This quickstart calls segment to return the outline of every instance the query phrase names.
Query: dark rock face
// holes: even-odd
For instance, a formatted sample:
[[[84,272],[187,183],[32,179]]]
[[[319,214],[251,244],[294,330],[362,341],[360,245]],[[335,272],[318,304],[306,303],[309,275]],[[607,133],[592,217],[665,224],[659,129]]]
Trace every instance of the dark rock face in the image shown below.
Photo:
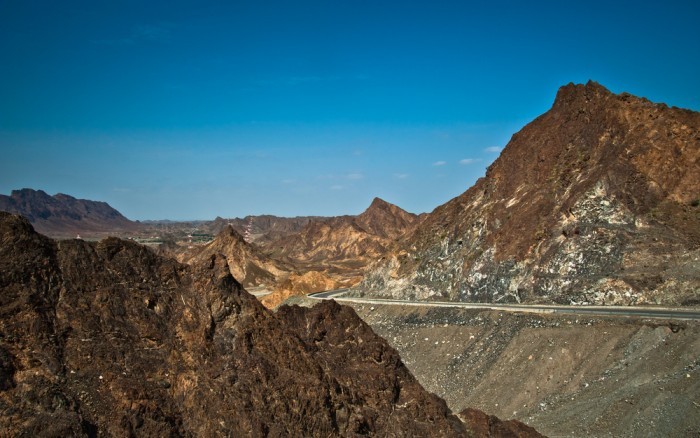
[[[470,424],[471,428],[472,436],[480,438],[495,437],[510,437],[514,438],[525,437],[540,436],[535,429],[515,420],[502,421],[494,416],[488,415],[481,411],[474,409],[466,408],[459,415],[466,423]]]
[[[21,190],[13,190],[10,196],[0,195],[0,210],[21,215],[28,218],[37,231],[52,236],[62,237],[73,236],[77,233],[103,232],[119,230],[134,230],[139,228],[138,224],[129,220],[105,202],[101,202],[79,199],[63,194],[58,194],[51,196],[40,190],[23,189]]]
[[[444,401],[433,394],[427,394],[403,364],[397,352],[378,336],[348,307],[341,306],[331,300],[311,308],[283,306],[278,312],[279,316],[309,348],[310,352],[325,373],[333,376],[332,386],[339,392],[338,396],[346,401],[347,407],[335,412],[336,421],[347,426],[339,431],[343,435],[349,435],[384,430],[403,436],[414,434],[418,436],[453,436],[464,432],[463,426],[457,418],[452,416]],[[342,386],[349,388],[350,392],[339,391]],[[357,401],[351,406],[351,400]]]
[[[0,212],[0,434],[18,436],[352,436],[359,434],[407,436],[425,435],[464,436],[471,429],[449,413],[443,401],[423,390],[402,364],[396,352],[374,333],[350,310],[330,302],[313,309],[286,308],[278,316],[264,309],[231,275],[224,257],[214,255],[204,263],[189,267],[159,256],[139,245],[110,237],[96,244],[77,240],[56,242],[34,232],[28,220]]]
[[[653,303],[671,305],[696,304],[700,299],[700,206],[700,113],[660,105],[626,94],[615,95],[597,83],[562,86],[551,109],[518,132],[483,178],[465,193],[438,208],[398,245],[389,260],[374,267],[360,289],[367,294],[483,302],[549,302],[583,304],[636,304]]]

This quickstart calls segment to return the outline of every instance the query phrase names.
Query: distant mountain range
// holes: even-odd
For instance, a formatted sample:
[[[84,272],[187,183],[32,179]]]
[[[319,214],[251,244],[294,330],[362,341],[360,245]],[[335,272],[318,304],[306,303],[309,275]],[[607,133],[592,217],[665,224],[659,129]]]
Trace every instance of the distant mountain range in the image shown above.
[[[279,218],[272,216],[255,216],[244,219],[229,220],[218,218],[209,227],[214,230],[219,224],[228,223],[211,243],[182,253],[177,259],[190,263],[207,259],[216,254],[225,255],[233,275],[246,286],[265,285],[276,292],[262,301],[267,305],[275,306],[289,296],[354,285],[361,280],[365,267],[383,256],[396,238],[419,222],[419,217],[379,198],[375,198],[370,206],[361,215],[324,218]],[[252,242],[246,242],[238,230],[253,227],[257,238]]]
[[[516,133],[498,158],[476,184],[460,196],[437,208],[393,247],[390,256],[373,266],[357,293],[365,295],[478,302],[500,302],[588,304],[654,304],[677,305],[700,304],[700,113],[655,103],[625,93],[616,95],[594,81],[583,85],[568,84],[560,89],[552,108]]]
[[[49,195],[43,191],[25,188],[21,190],[13,190],[10,196],[0,195],[0,210],[21,215],[27,218],[38,232],[55,237],[74,237],[78,234],[136,231],[140,228],[139,224],[129,220],[107,203],[80,199],[64,194]]]

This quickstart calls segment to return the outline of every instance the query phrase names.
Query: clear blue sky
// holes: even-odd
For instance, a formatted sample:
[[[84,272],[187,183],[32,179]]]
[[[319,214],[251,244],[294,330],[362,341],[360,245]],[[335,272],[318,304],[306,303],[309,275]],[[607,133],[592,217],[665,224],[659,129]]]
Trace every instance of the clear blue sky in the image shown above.
[[[498,1],[220,1],[60,1],[0,0],[0,194],[26,187],[108,202],[131,219],[206,219],[268,213],[284,216],[358,214],[377,196],[413,212],[429,211],[466,190],[495,158],[514,132],[550,107],[559,86],[594,79],[615,92],[626,91],[675,106],[700,110],[700,1],[665,1],[508,2]]]

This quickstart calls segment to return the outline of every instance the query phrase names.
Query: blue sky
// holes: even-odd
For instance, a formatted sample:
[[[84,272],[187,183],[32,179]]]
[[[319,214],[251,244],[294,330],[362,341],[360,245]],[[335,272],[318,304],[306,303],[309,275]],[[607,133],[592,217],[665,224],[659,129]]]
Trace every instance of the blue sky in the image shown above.
[[[413,212],[429,211],[466,190],[498,155],[513,133],[550,107],[559,86],[594,79],[615,92],[626,91],[675,106],[700,110],[700,3],[694,1],[630,2],[377,1],[124,1],[102,2],[0,0],[0,194],[26,187],[108,202],[131,219],[206,219],[268,213],[284,216],[358,214],[377,196]]]

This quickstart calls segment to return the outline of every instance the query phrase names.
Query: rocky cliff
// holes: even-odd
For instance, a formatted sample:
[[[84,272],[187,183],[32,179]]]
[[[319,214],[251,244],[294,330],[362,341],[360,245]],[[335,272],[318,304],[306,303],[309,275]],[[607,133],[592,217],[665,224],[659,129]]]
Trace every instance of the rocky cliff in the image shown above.
[[[352,275],[359,275],[365,266],[381,257],[396,238],[412,228],[418,221],[418,217],[376,197],[366,211],[357,216],[343,216],[311,221],[300,231],[267,244],[266,251],[271,257],[286,261],[305,270],[311,267],[315,270],[321,269]]]
[[[0,435],[17,436],[354,436],[360,434],[407,436],[466,436],[472,428],[450,413],[443,400],[426,392],[406,369],[397,354],[349,309],[330,302],[309,310],[297,308],[283,309],[278,316],[269,312],[232,277],[224,257],[212,256],[206,263],[189,267],[159,256],[139,245],[111,237],[96,244],[78,240],[54,241],[36,233],[24,218],[0,212]],[[520,424],[519,433],[536,437],[535,432]]]
[[[104,202],[77,199],[71,196],[63,194],[58,194],[51,196],[41,190],[24,189],[20,190],[13,190],[10,196],[0,195],[0,210],[21,215],[28,218],[37,231],[54,237],[74,237],[79,233],[86,234],[98,232],[121,231],[131,231],[139,229],[139,224],[129,220],[116,210]]]
[[[257,245],[246,242],[243,237],[231,225],[227,225],[211,242],[201,247],[193,248],[193,252],[182,253],[178,258],[181,262],[192,264],[201,264],[213,256],[220,255],[226,258],[231,274],[245,287],[274,284],[282,273],[287,273],[289,269],[263,255]]]
[[[579,304],[645,304],[687,305],[700,303],[700,113],[655,103],[625,93],[616,95],[593,81],[583,85],[568,84],[560,89],[552,108],[515,134],[500,156],[477,183],[465,193],[436,209],[394,248],[391,257],[373,267],[357,293],[407,298],[436,299],[482,302],[549,302]]]

